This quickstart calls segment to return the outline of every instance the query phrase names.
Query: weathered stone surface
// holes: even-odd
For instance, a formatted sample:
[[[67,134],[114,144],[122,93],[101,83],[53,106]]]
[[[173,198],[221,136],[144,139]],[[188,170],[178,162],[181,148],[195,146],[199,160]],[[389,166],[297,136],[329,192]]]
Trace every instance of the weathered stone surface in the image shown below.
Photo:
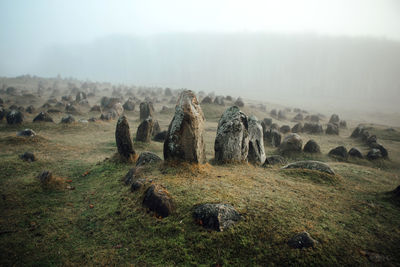
[[[297,234],[291,238],[288,242],[288,245],[293,248],[299,249],[303,248],[307,248],[314,247],[318,242],[311,237],[308,232],[303,232],[298,234]]]
[[[114,110],[116,112],[118,117],[122,115],[124,111],[124,109],[121,103],[117,103],[113,105],[112,110]]]
[[[161,132],[161,129],[159,124],[158,121],[153,119],[153,124],[152,133],[152,137],[154,137],[159,133]]]
[[[316,141],[312,139],[308,141],[305,145],[303,149],[304,152],[311,153],[319,153],[321,152],[320,147]]]
[[[215,160],[220,163],[235,162],[240,162],[247,161],[247,158],[249,150],[249,144],[248,119],[246,115],[236,106],[232,106],[226,110],[219,120],[215,142],[214,148],[215,152]]]
[[[131,192],[134,192],[141,189],[142,188],[148,183],[150,183],[149,181],[143,178],[139,178],[139,179],[134,180],[131,185]]]
[[[175,206],[174,202],[172,198],[165,188],[160,185],[154,184],[153,184],[146,190],[143,202],[143,205],[150,209],[150,210],[155,212],[158,216],[165,217],[169,216],[169,215],[175,211]]]
[[[343,146],[339,146],[329,151],[328,155],[336,158],[345,159],[348,157],[348,153],[346,148]]]
[[[272,123],[272,119],[270,118],[264,118],[261,123],[261,124],[263,128],[263,132],[266,132],[269,128],[269,127]]]
[[[283,141],[279,147],[279,151],[284,154],[296,152],[301,152],[303,142],[301,138],[298,134],[294,133],[293,133],[286,136]]]
[[[68,113],[76,115],[80,114],[79,108],[73,104],[71,103],[70,103],[66,105],[65,110]]]
[[[279,110],[278,113],[278,119],[281,120],[286,120],[286,112],[283,110]]]
[[[240,96],[235,102],[234,105],[238,107],[244,107],[244,105],[245,105],[243,100]]]
[[[220,105],[223,106],[225,105],[224,98],[224,96],[216,96],[214,100],[214,104]]]
[[[133,101],[130,99],[128,99],[124,104],[123,106],[124,110],[130,111],[134,111],[135,109],[135,105],[134,101]]]
[[[23,122],[24,118],[24,116],[22,112],[17,110],[12,110],[8,112],[6,116],[7,123],[11,125],[14,124],[21,124]]]
[[[326,134],[331,135],[339,135],[339,128],[337,124],[329,123],[328,122],[326,130]]]
[[[61,123],[64,123],[69,124],[75,122],[75,118],[71,115],[67,115],[67,116],[62,118],[61,121]]]
[[[263,135],[263,130],[261,124],[256,117],[252,116],[250,116],[248,120],[249,145],[248,157],[248,161],[255,164],[263,164],[265,161],[266,157],[264,148]]]
[[[280,130],[281,133],[285,134],[290,132],[291,130],[290,126],[288,125],[285,125],[281,126],[279,130]]]
[[[363,157],[362,153],[356,148],[354,147],[350,149],[348,153],[349,156],[359,158],[363,158]]]
[[[36,133],[31,129],[25,129],[23,130],[18,132],[17,135],[18,136],[31,137],[36,136]]]
[[[81,91],[79,91],[76,95],[75,101],[79,103],[81,101],[87,98],[86,93],[85,93]]]
[[[370,147],[373,148],[380,150],[381,154],[383,158],[387,158],[388,156],[388,150],[382,145],[378,143],[374,143],[370,144]]]
[[[148,118],[149,117],[153,117],[154,109],[152,102],[143,102],[141,103],[140,104],[140,120],[144,120]]]
[[[339,124],[340,120],[339,116],[336,114],[332,114],[330,118],[329,123],[335,124]]]
[[[6,118],[6,113],[7,113],[4,107],[0,106],[0,121],[2,121],[5,116]]]
[[[317,161],[299,161],[297,162],[291,163],[283,167],[282,169],[304,169],[315,170],[327,173],[332,175],[336,174],[335,173],[331,167],[325,163]]]
[[[279,147],[281,143],[282,135],[277,130],[273,129],[270,130],[265,132],[264,135],[264,139],[266,143],[271,145],[274,147]]]
[[[153,128],[153,121],[151,117],[149,117],[142,121],[138,127],[136,137],[136,141],[145,142],[150,142],[151,140]]]
[[[296,115],[292,120],[292,121],[297,122],[303,121],[304,118],[302,113],[300,113],[296,114]]]
[[[300,122],[296,124],[292,127],[291,132],[294,133],[302,133],[303,131],[303,124]]]
[[[347,122],[344,120],[340,120],[339,125],[340,128],[345,129],[347,128]]]
[[[136,154],[134,148],[133,150],[133,145],[131,137],[130,132],[129,124],[126,117],[125,116],[121,116],[118,120],[116,127],[115,135],[118,152],[120,156],[127,160],[134,160]]]
[[[361,137],[361,133],[363,132],[364,128],[364,127],[360,125],[356,127],[353,131],[350,137],[353,138],[357,138]]]
[[[31,152],[26,152],[21,155],[20,156],[21,159],[25,161],[32,162],[36,160],[36,159],[35,155]]]
[[[27,107],[26,110],[27,113],[32,114],[35,112],[35,109],[33,105],[31,105]]]
[[[133,183],[136,180],[142,177],[143,172],[143,168],[141,167],[133,167],[135,168],[131,168],[126,175],[125,174],[124,181],[125,185],[129,185]]]
[[[205,163],[206,159],[205,150],[205,145],[203,140],[205,117],[194,93],[190,90],[186,90],[181,93],[175,109],[175,114],[169,126],[167,135],[164,144],[164,160],[180,160],[197,163]]]
[[[154,136],[153,140],[157,142],[164,142],[168,133],[167,131],[162,131],[160,132]]]
[[[214,101],[213,100],[211,96],[207,96],[203,98],[201,102],[201,104],[210,104]]]
[[[138,159],[136,163],[136,167],[139,167],[144,165],[149,164],[160,162],[163,160],[160,157],[154,153],[145,151],[140,154]]]
[[[280,165],[287,164],[287,160],[283,157],[279,155],[274,155],[266,157],[266,159],[263,165],[263,167],[265,167],[269,165]]]
[[[323,129],[321,124],[315,122],[313,123],[305,123],[304,126],[303,131],[310,134],[319,134],[323,133]]]
[[[104,108],[108,109],[112,108],[115,104],[120,102],[121,101],[120,98],[116,98],[102,97],[101,102],[101,107]]]
[[[205,204],[199,205],[194,208],[193,216],[195,220],[205,228],[214,230],[219,231],[223,231],[231,227],[237,222],[239,221],[241,217],[239,213],[235,210],[233,206],[229,204],[212,204],[209,203]]]
[[[51,116],[46,112],[40,112],[33,120],[33,122],[54,122]]]
[[[367,154],[367,159],[371,160],[375,160],[378,159],[383,158],[382,154],[380,150],[375,148],[372,148]]]

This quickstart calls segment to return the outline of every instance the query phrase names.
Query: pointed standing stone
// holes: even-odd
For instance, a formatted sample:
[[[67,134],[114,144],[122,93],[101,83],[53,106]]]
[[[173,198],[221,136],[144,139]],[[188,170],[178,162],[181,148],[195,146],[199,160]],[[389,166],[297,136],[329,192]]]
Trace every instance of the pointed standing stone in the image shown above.
[[[131,140],[129,125],[126,117],[125,116],[121,116],[118,121],[116,126],[116,130],[115,134],[117,147],[118,148],[118,152],[120,156],[127,160],[134,160],[136,156],[136,154],[133,148],[132,138]]]
[[[164,160],[180,160],[197,163],[204,163],[206,159],[205,152],[205,145],[203,139],[204,126],[205,120],[204,115],[195,95],[192,91],[186,90],[181,93],[175,109],[175,114],[169,126],[167,135],[164,144]]]

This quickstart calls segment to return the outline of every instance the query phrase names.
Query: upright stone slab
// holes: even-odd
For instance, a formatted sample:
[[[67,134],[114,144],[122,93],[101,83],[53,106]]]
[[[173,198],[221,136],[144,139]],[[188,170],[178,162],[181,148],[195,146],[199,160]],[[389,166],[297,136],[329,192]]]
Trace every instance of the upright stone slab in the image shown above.
[[[215,154],[215,160],[220,163],[236,162],[240,162],[247,161],[249,146],[248,119],[246,115],[236,106],[232,106],[226,110],[220,119],[218,125],[216,137],[214,146]]]
[[[248,128],[249,134],[249,147],[248,158],[249,162],[257,164],[263,164],[265,161],[266,157],[264,148],[263,137],[263,129],[260,122],[258,120],[255,116],[250,116],[248,121],[249,129]]]
[[[125,116],[121,116],[118,120],[116,127],[115,138],[116,136],[116,142],[118,150],[118,152],[120,156],[127,160],[134,160],[136,155],[135,151],[134,151],[133,147],[132,138],[131,140],[129,125],[126,117]]]
[[[205,150],[205,145],[203,139],[204,126],[205,120],[203,112],[194,93],[190,90],[186,90],[181,93],[175,109],[175,114],[169,126],[167,135],[164,144],[164,160],[179,160],[197,163],[203,163],[206,161]]]
[[[149,117],[153,117],[154,108],[152,103],[150,102],[144,102],[140,103],[140,119],[141,121],[147,119]]]
[[[151,117],[148,117],[148,118],[142,121],[138,127],[136,137],[136,141],[144,142],[148,142],[147,143],[151,141],[152,134],[154,123]]]

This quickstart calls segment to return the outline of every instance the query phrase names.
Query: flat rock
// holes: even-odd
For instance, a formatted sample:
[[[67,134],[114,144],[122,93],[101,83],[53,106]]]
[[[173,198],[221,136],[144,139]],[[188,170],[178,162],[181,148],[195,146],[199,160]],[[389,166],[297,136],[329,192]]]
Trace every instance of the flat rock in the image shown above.
[[[207,203],[207,204],[198,205],[194,209],[193,217],[205,228],[214,230],[219,231],[223,231],[227,229],[239,221],[241,217],[239,213],[235,210],[233,206],[229,204],[216,204]]]
[[[297,162],[291,163],[283,167],[282,169],[304,169],[315,170],[327,173],[333,175],[335,175],[335,173],[331,167],[327,164],[319,161],[299,161]]]

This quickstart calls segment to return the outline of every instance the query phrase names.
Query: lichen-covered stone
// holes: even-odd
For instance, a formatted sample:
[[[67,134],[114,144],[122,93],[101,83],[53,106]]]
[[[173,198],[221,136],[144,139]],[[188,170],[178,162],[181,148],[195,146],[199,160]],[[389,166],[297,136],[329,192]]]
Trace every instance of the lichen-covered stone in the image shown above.
[[[239,213],[235,210],[233,206],[229,204],[212,204],[209,203],[196,206],[194,210],[193,216],[197,222],[206,228],[218,231],[223,231],[234,225],[235,223],[239,221],[241,217]]]
[[[154,123],[151,117],[149,117],[142,121],[138,127],[136,137],[136,141],[145,142],[150,142],[151,140],[153,128]]]
[[[152,102],[143,102],[141,103],[140,104],[140,120],[144,120],[148,118],[149,117],[153,117],[154,109]]]
[[[335,173],[331,167],[325,163],[317,161],[299,161],[297,162],[291,163],[283,167],[282,169],[304,169],[315,170],[327,173],[332,175],[336,174]]]
[[[136,154],[134,148],[133,150],[133,145],[130,133],[130,130],[128,122],[126,117],[125,116],[121,116],[118,120],[116,127],[115,135],[118,152],[120,156],[127,160],[132,160],[134,159]]]
[[[220,119],[218,125],[214,148],[215,152],[215,160],[220,163],[233,162],[240,162],[247,161],[247,158],[249,150],[249,144],[248,119],[246,115],[236,106],[232,106],[226,110]]]
[[[175,109],[175,114],[169,126],[167,135],[164,142],[164,160],[179,160],[196,163],[205,163],[206,159],[205,150],[205,144],[203,140],[205,117],[194,93],[190,90],[186,90],[181,93]]]
[[[265,161],[266,157],[264,148],[263,135],[263,129],[260,122],[258,120],[255,116],[250,116],[248,120],[249,143],[248,161],[252,163],[259,164],[263,164]]]

